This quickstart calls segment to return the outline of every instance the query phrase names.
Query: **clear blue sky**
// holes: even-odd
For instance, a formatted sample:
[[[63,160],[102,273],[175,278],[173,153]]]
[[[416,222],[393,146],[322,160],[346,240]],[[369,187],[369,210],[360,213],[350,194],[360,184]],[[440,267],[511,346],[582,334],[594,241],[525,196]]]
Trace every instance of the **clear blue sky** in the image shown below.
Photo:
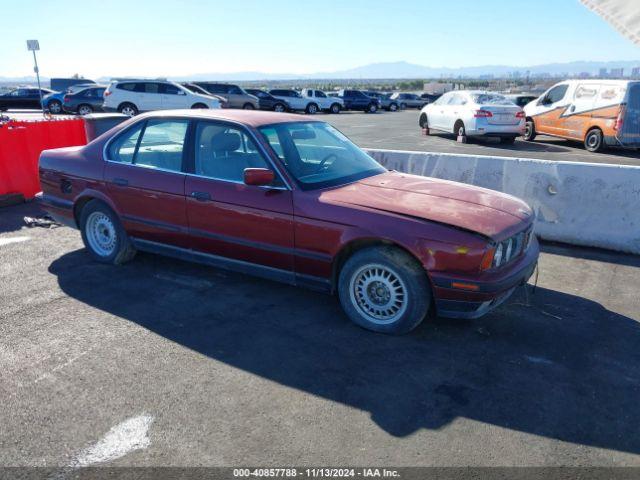
[[[88,77],[127,75],[184,75],[213,72],[259,71],[270,73],[308,73],[346,69],[371,63],[402,60],[423,65],[453,67],[498,64],[521,66],[579,60],[640,60],[640,48],[624,38],[599,17],[574,0],[351,0],[273,0],[269,1],[249,0],[107,0],[12,0],[1,3],[0,77],[31,75],[33,64],[25,45],[27,38],[39,38],[41,71],[44,76],[66,76],[77,72]]]

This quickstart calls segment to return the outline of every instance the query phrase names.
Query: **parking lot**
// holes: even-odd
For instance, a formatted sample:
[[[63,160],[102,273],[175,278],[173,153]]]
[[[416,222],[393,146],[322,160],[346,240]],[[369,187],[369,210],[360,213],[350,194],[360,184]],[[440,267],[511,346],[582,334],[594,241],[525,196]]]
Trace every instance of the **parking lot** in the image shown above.
[[[612,149],[604,153],[594,154],[586,151],[582,144],[548,136],[538,136],[534,142],[525,142],[519,137],[513,145],[502,145],[495,139],[470,139],[468,144],[456,143],[456,136],[437,133],[428,136],[423,135],[418,125],[419,110],[409,109],[401,112],[380,112],[376,114],[363,114],[359,112],[344,112],[339,115],[322,115],[317,117],[330,122],[362,147],[373,148],[479,155],[488,155],[512,157],[526,157],[549,160],[577,162],[606,163],[626,165],[640,165],[640,154],[634,150]]]
[[[537,288],[521,292],[494,312],[477,321],[431,319],[407,336],[395,337],[376,334],[358,328],[345,318],[335,297],[144,253],[122,268],[91,262],[76,231],[66,228],[26,227],[23,218],[43,216],[37,202],[3,209],[0,214],[0,354],[1,362],[0,385],[4,406],[0,413],[0,454],[4,466],[84,467],[96,464],[148,466],[289,465],[500,466],[558,465],[569,466],[640,466],[639,406],[640,364],[640,259],[634,256],[545,244],[541,255]],[[364,122],[409,122],[415,111],[395,115],[357,116]],[[327,117],[336,124],[352,116]],[[362,146],[377,146],[355,137]]]

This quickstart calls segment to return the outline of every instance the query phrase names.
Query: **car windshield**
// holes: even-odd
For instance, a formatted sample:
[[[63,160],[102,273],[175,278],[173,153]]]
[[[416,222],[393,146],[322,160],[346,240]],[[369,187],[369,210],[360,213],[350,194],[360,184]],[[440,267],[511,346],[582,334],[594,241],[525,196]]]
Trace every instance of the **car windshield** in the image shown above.
[[[473,94],[472,97],[475,103],[478,104],[503,105],[510,105],[513,103],[505,97],[501,95],[495,94]]]
[[[265,126],[259,129],[261,133],[288,170],[304,190],[324,188],[348,183],[387,171],[372,158],[350,141],[347,137],[327,123],[321,122],[295,122]]]

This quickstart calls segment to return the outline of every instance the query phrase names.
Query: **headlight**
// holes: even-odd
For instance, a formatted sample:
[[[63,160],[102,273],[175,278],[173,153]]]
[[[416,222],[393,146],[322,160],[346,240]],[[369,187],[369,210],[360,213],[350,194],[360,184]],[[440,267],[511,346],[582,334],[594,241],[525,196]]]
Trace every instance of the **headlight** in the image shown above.
[[[503,244],[499,243],[495,250],[493,264],[494,267],[498,267],[501,265],[503,256]]]

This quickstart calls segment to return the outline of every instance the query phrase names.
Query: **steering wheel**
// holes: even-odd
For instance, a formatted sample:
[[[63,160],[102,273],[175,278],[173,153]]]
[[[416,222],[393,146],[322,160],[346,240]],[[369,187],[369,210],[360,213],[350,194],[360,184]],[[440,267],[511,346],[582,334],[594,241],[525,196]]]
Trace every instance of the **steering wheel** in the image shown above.
[[[337,160],[338,158],[336,154],[334,153],[330,153],[322,159],[317,168],[316,172],[320,172],[324,167],[327,161],[332,157],[333,157]]]

